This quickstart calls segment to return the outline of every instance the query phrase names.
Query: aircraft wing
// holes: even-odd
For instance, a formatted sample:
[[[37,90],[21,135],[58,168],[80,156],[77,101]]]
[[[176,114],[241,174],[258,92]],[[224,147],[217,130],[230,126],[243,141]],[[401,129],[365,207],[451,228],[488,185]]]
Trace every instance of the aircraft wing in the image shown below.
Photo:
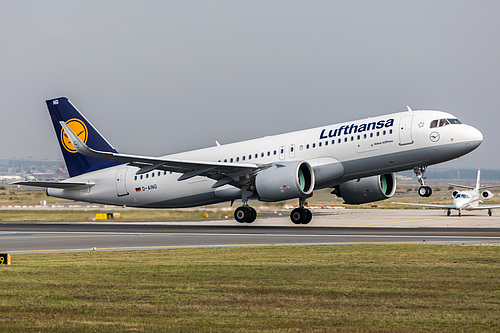
[[[448,184],[451,185],[455,187],[470,189],[474,190],[475,188],[476,187],[463,185],[458,184],[454,184],[450,183]]]
[[[122,162],[139,168],[137,174],[143,174],[155,170],[169,171],[183,174],[177,179],[180,181],[189,179],[196,176],[204,176],[216,180],[216,182],[213,186],[214,188],[229,184],[235,185],[240,187],[245,184],[259,171],[269,168],[271,165],[267,164],[263,165],[250,163],[238,163],[238,164],[218,162],[213,162],[193,161],[174,159],[166,159],[151,157],[99,151],[93,149],[84,144],[65,122],[60,121],[61,125],[73,144],[78,153],[88,156]]]
[[[393,202],[391,203],[402,205],[418,206],[425,207],[431,207],[447,209],[456,209],[455,206],[451,205],[445,205],[429,204],[425,204],[409,203]]]
[[[36,181],[17,181],[19,182],[14,182],[10,184],[13,185],[22,185],[39,187],[43,187],[47,188],[48,187],[52,188],[65,189],[83,189],[91,187],[95,185],[94,183],[72,182],[56,182]]]
[[[468,210],[476,210],[493,209],[500,209],[500,205],[494,205],[490,206],[480,206],[468,208]]]

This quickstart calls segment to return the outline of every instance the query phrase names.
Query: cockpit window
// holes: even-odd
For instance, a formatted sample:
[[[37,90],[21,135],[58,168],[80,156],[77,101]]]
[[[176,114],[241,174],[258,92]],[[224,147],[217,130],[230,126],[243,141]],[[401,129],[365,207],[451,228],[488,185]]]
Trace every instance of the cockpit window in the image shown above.
[[[450,124],[462,124],[460,120],[456,119],[447,119]]]
[[[456,198],[461,198],[468,199],[469,197],[469,195],[467,194],[462,193],[458,193],[455,197]]]
[[[452,118],[450,119],[445,119],[433,120],[430,125],[430,128],[440,127],[445,126],[449,124],[461,124],[461,123],[458,119]]]
[[[449,124],[448,120],[446,119],[440,119],[439,122],[439,127],[445,126]]]

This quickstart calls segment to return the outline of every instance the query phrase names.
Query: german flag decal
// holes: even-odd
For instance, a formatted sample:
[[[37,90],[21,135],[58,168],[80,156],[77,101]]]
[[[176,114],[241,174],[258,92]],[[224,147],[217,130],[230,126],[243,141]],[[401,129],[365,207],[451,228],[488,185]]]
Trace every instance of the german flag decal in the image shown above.
[[[138,188],[135,188],[135,192],[141,192],[141,188],[140,187],[136,187]]]

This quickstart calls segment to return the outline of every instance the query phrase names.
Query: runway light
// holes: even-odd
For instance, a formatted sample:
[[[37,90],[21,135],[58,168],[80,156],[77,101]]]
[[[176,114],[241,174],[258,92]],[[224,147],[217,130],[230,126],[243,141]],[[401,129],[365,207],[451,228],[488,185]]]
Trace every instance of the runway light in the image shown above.
[[[426,243],[425,239],[421,242],[424,244]]]
[[[92,251],[95,252],[97,251],[97,248],[96,247],[92,247]]]

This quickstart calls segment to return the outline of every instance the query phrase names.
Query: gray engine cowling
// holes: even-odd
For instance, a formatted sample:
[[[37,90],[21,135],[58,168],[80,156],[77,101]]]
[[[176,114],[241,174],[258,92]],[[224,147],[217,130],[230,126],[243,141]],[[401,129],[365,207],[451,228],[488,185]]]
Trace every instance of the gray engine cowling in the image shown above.
[[[315,180],[313,169],[309,163],[304,161],[278,163],[269,168],[258,173],[255,179],[255,189],[260,200],[263,201],[277,201],[286,200],[294,198],[307,197],[313,192]]]
[[[334,192],[331,192],[343,198],[346,204],[360,204],[383,200],[390,198],[394,195],[396,188],[396,179],[393,173],[380,175],[354,180],[351,180],[336,186]]]
[[[483,190],[481,193],[482,200],[483,199],[488,200],[492,198],[494,196],[492,192],[487,190]]]

